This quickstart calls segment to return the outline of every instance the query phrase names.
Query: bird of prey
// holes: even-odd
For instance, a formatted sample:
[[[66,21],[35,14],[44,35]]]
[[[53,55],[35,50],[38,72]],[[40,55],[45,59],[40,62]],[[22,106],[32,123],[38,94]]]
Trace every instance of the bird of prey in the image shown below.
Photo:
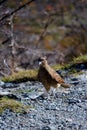
[[[53,69],[50,67],[47,61],[46,57],[40,57],[39,60],[38,59],[40,65],[38,73],[38,81],[39,79],[40,83],[41,81],[44,86],[47,92],[49,92],[49,91],[51,88],[52,87],[56,88],[60,86],[60,85],[65,88],[71,87],[70,86],[70,85],[65,83],[61,76]]]

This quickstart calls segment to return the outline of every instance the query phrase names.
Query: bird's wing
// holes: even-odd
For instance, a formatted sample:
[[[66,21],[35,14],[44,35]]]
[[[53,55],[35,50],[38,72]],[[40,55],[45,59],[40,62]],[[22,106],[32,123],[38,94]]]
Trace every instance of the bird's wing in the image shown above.
[[[60,83],[64,83],[64,81],[61,77],[57,72],[53,71],[52,78],[56,80],[56,81]]]
[[[64,83],[64,81],[59,74],[48,65],[49,66],[45,66],[47,67],[45,68],[48,72],[52,78],[53,79],[55,79],[55,81],[60,83]]]

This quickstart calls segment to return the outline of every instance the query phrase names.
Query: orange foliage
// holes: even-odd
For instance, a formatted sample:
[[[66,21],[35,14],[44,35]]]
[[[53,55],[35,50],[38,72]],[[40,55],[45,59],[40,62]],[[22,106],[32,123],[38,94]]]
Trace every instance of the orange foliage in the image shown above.
[[[74,46],[81,44],[82,44],[82,38],[81,34],[73,34],[70,36],[65,36],[64,39],[61,40],[61,45],[62,43],[63,47]]]
[[[51,50],[52,48],[52,46],[50,44],[51,39],[52,41],[52,37],[50,36],[46,36],[44,39],[44,45],[46,49]]]
[[[47,11],[49,11],[53,10],[53,7],[51,5],[47,5],[46,8]]]

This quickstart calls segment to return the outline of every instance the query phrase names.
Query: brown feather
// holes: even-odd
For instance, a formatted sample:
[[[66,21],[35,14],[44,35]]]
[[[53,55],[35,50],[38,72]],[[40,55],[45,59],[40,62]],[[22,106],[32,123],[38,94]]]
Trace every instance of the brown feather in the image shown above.
[[[61,84],[63,88],[64,86],[66,88],[70,86],[71,85],[65,84],[65,82],[64,81],[59,74],[48,65],[47,60],[43,57],[42,56],[42,60],[38,73],[38,79],[41,83],[42,81],[42,83],[45,87],[48,92],[52,86],[53,87],[56,88],[58,84]]]

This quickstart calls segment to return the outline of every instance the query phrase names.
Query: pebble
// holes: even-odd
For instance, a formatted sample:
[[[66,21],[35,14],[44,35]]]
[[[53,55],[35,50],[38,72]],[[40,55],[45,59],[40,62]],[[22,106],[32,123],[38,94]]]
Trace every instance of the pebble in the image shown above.
[[[50,130],[52,129],[48,126],[46,126],[41,129],[43,130]]]
[[[6,90],[7,92],[9,88],[11,91],[11,87],[12,85],[12,90],[14,93],[16,97],[20,98],[20,101],[25,104],[28,105],[32,106],[29,110],[29,112],[25,114],[16,113],[11,111],[10,109],[6,109],[1,115],[0,113],[0,130],[87,130],[87,100],[86,102],[87,96],[87,78],[86,80],[84,74],[81,75],[76,77],[72,77],[72,80],[71,80],[74,84],[70,89],[69,87],[68,92],[65,92],[68,90],[64,89],[59,89],[55,97],[51,96],[50,99],[45,98],[44,99],[42,95],[43,93],[43,88],[44,88],[42,84],[38,82],[29,82],[17,84],[16,85],[12,84],[4,84],[5,88],[2,88]],[[78,82],[78,84],[77,85],[73,82]],[[67,77],[66,80],[67,82]]]
[[[0,80],[0,87],[2,87],[5,83],[4,82]]]

